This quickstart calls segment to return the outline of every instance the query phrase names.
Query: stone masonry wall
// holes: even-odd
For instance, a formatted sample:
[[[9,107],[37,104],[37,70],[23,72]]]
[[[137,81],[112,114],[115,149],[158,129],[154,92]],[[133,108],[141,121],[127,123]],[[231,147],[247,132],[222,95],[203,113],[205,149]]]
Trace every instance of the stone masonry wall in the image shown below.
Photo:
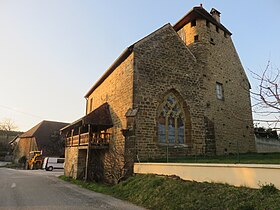
[[[95,89],[89,97],[88,100],[89,102],[93,98],[93,106],[90,110],[90,103],[88,103],[87,111],[93,110],[101,105],[106,102],[110,105],[110,111],[114,127],[109,131],[113,133],[112,134],[110,144],[110,148],[103,153],[102,154],[104,162],[104,166],[100,166],[104,170],[104,174],[112,169],[107,160],[112,159],[112,155],[115,155],[116,152],[121,156],[125,156],[123,154],[119,154],[123,151],[124,143],[124,137],[122,133],[121,129],[126,128],[126,118],[125,114],[129,108],[133,108],[133,76],[134,54],[132,53],[106,78],[107,79]],[[112,153],[113,148],[121,148],[118,151]],[[93,168],[98,168],[99,166],[94,165],[93,164]],[[120,165],[124,163],[121,161]]]
[[[225,34],[221,29],[216,30],[216,26],[209,22],[209,28],[206,24],[206,20],[202,19],[197,21],[196,26],[192,27],[190,23],[184,26],[178,33],[179,35],[183,34],[182,38],[196,56],[199,62],[204,62],[206,57],[205,67],[203,70],[203,84],[204,100],[203,105],[205,109],[205,117],[214,123],[214,128],[216,148],[216,153],[218,154],[242,152],[254,152],[255,148],[250,97],[249,92],[249,82],[229,34]],[[217,82],[223,85],[224,95],[224,99],[222,100],[216,98],[216,83]],[[198,42],[194,42],[194,36],[198,34]]]
[[[88,100],[89,101],[93,98],[93,105],[92,109],[90,109],[90,103],[88,103],[87,111],[95,109],[107,101],[110,106],[110,110],[114,126],[113,132],[114,140],[118,139],[118,141],[123,141],[124,138],[121,132],[121,129],[126,127],[126,119],[125,114],[129,108],[132,108],[133,84],[133,57],[134,59],[133,52],[129,57],[114,70],[106,79],[102,84],[97,87],[89,97]]]
[[[64,171],[64,175],[67,176],[72,177],[76,179],[78,175],[78,169],[77,171],[78,163],[78,147],[66,147],[65,150],[65,156]]]
[[[148,36],[136,44],[134,49],[135,55],[135,74],[134,99],[135,105],[138,109],[135,134],[136,138],[137,154],[140,161],[152,158],[163,158],[167,156],[184,156],[192,154],[202,154],[205,146],[204,127],[204,110],[201,91],[202,77],[201,70],[201,66],[197,64],[196,59],[179,37],[172,27],[168,24]],[[190,125],[190,133],[186,130],[185,134],[187,137],[185,146],[179,145],[158,144],[157,126],[158,109],[164,98],[169,91],[175,94],[183,107]]]
[[[37,145],[35,139],[36,138],[20,138],[19,142],[18,143],[14,152],[14,161],[17,162],[20,158],[24,156],[28,159],[29,157],[29,152],[32,151],[38,150]]]

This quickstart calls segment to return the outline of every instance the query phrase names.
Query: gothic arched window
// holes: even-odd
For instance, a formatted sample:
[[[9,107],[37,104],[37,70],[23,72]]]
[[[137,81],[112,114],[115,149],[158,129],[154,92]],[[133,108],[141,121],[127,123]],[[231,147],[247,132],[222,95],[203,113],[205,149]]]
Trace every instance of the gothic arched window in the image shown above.
[[[164,99],[163,103],[161,104],[159,108],[158,121],[158,139],[159,143],[169,143],[173,144],[177,143],[180,144],[184,144],[185,142],[185,117],[184,112],[182,108],[174,94],[170,93]]]

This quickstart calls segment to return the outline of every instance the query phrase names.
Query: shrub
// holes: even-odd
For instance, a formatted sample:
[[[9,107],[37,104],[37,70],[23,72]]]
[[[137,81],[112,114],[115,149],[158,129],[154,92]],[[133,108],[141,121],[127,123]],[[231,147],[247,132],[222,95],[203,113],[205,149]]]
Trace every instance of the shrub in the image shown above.
[[[269,195],[270,194],[274,194],[278,192],[278,190],[275,186],[274,184],[270,183],[271,184],[262,185],[260,189],[260,192],[263,194]]]

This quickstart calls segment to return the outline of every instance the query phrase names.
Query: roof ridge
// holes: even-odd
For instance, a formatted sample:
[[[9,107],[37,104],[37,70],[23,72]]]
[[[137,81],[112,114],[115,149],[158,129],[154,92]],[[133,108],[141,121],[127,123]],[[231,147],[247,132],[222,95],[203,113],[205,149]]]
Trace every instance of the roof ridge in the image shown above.
[[[113,63],[94,84],[86,94],[84,97],[86,98],[89,97],[92,92],[108,77],[123,61],[132,53],[134,49],[134,45],[137,44],[145,39],[151,35],[155,33],[169,25],[172,27],[173,26],[169,23],[167,23],[165,24],[151,33],[142,38],[135,42],[124,50]]]
[[[40,123],[46,122],[51,123],[63,123],[68,124],[65,122],[60,121],[48,120],[44,120]]]
[[[63,124],[70,124],[68,123],[62,122],[52,121],[46,120],[44,120],[34,126],[32,128],[20,135],[21,138],[25,138],[32,137],[36,136],[36,135],[40,130],[40,129],[42,126],[43,125],[47,123],[56,124],[58,123]]]
[[[33,137],[34,136],[36,132],[42,124],[43,122],[42,120],[41,122],[37,124],[27,131],[20,135],[20,137]]]
[[[136,42],[132,45],[134,45],[138,44],[140,42],[144,41],[144,39],[146,39],[151,36],[155,34],[161,30],[168,26],[172,27],[173,26],[169,23],[167,23],[165,24],[159,28],[158,28],[152,32],[140,39]]]

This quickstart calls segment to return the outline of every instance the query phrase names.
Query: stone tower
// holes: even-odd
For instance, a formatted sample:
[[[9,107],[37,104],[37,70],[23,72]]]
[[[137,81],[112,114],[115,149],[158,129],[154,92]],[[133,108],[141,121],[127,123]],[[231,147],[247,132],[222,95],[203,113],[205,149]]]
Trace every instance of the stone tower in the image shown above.
[[[174,28],[187,46],[194,55],[201,66],[203,74],[203,84],[205,127],[205,153],[227,154],[230,153],[255,151],[255,146],[253,132],[253,127],[250,96],[250,85],[247,77],[233,43],[231,37],[232,33],[225,27],[221,24],[220,17],[220,12],[213,8],[209,14],[202,6],[195,7],[184,17],[174,25]]]

